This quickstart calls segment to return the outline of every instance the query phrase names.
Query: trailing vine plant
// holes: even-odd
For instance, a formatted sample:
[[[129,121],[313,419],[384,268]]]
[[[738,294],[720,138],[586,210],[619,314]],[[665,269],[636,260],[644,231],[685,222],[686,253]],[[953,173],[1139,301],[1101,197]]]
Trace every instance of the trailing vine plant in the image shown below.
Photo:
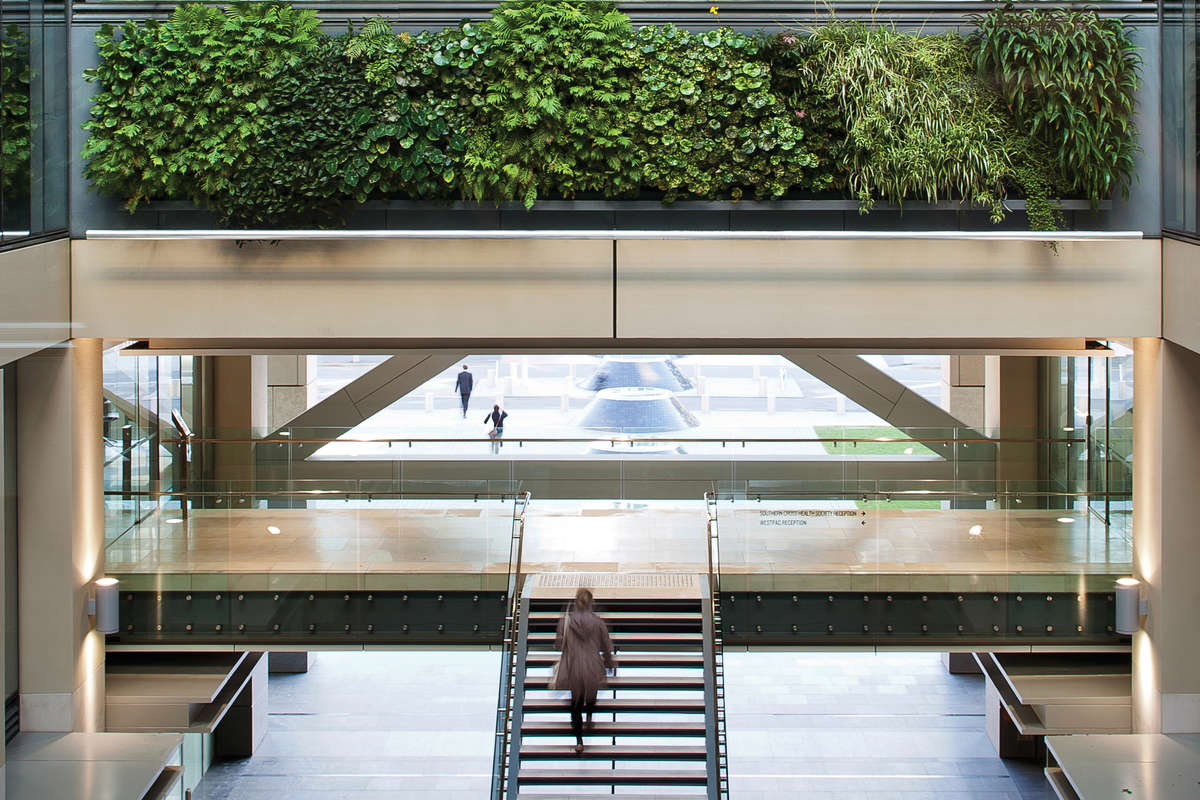
[[[1017,9],[1010,3],[974,18],[978,29],[971,39],[976,66],[981,77],[995,87],[1019,125],[1050,149],[1068,192],[1083,194],[1095,205],[1118,190],[1127,195],[1133,173],[1136,133],[1132,120],[1140,59],[1120,19],[1100,17],[1096,10],[1040,9]]]

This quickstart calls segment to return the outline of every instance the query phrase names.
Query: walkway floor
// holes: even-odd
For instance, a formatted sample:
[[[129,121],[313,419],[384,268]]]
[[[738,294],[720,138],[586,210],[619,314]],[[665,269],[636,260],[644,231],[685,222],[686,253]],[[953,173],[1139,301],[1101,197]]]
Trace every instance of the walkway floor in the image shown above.
[[[800,796],[836,800],[1048,800],[1053,797],[1034,762],[1003,762],[994,753],[983,732],[983,678],[947,675],[937,653],[885,654],[776,652],[726,653],[729,754],[733,800],[761,800]],[[194,800],[418,800],[479,800],[487,797],[491,769],[498,652],[464,650],[315,654],[307,675],[271,676],[270,733],[253,759],[216,765],[202,783]]]

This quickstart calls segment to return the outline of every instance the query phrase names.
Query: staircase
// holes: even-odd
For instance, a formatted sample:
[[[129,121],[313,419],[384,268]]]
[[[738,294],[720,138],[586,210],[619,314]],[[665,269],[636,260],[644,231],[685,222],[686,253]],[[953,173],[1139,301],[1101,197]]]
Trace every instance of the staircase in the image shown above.
[[[699,575],[668,574],[636,575],[559,573],[530,576],[522,596],[518,639],[512,677],[512,710],[505,767],[504,799],[571,798],[612,794],[628,798],[688,797],[718,800],[727,797],[724,784],[724,743],[719,661],[707,581]],[[599,694],[592,731],[584,731],[585,751],[575,754],[565,692],[550,692],[546,686],[558,654],[554,649],[555,628],[576,588],[582,585],[594,590],[597,613],[609,624],[619,672]]]

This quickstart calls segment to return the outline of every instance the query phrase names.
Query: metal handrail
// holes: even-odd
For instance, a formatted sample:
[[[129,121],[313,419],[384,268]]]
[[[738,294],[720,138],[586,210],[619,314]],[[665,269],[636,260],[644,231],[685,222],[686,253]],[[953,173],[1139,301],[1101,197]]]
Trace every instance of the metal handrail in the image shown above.
[[[758,443],[777,444],[781,443],[875,444],[883,443],[954,444],[1085,444],[1087,439],[1067,437],[995,437],[977,436],[956,438],[943,436],[879,437],[693,437],[646,435],[634,432],[613,436],[611,432],[597,432],[596,435],[577,437],[504,437],[504,443],[574,443],[609,442],[614,444],[655,443],[687,444],[692,443]],[[215,438],[195,436],[190,441],[195,444],[229,445],[242,444],[389,444],[489,443],[493,441],[485,436],[460,438],[434,437],[347,438],[343,437],[321,438],[296,437],[279,435],[265,438]],[[177,440],[163,440],[167,443]]]
[[[497,719],[493,774],[492,800],[502,800],[508,796],[507,756],[510,745],[514,682],[516,678],[516,659],[520,619],[520,598],[525,518],[525,512],[532,494],[527,491],[514,496],[513,532],[510,544],[510,559],[507,592],[508,603],[502,647],[502,670],[497,707]]]
[[[715,780],[715,786],[710,787],[709,797],[715,800],[725,800],[728,796],[728,765],[724,753],[726,741],[724,699],[723,686],[723,641],[720,605],[720,568],[718,510],[716,491],[709,491],[704,494],[707,518],[706,525],[706,549],[708,573],[708,583],[709,623],[706,627],[709,662],[708,667],[712,676],[713,728],[712,734],[715,769],[710,774]]]

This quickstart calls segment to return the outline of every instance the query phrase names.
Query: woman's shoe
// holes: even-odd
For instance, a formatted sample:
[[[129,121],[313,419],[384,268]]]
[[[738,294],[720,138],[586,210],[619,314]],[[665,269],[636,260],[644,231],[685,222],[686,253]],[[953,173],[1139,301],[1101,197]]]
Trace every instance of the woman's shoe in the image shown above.
[[[584,746],[582,742],[578,742],[574,747],[576,754],[581,754],[584,750]]]

